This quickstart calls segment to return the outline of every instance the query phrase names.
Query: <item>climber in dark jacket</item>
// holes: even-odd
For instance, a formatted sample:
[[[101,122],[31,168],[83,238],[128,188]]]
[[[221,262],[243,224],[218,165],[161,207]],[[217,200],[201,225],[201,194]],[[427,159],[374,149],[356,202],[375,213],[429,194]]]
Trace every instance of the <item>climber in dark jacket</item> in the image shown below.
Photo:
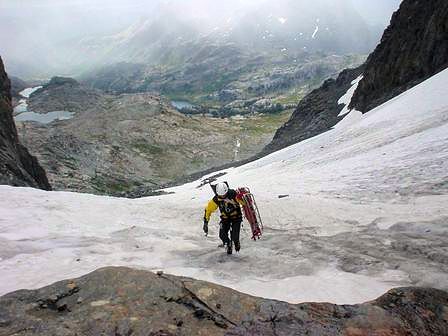
[[[209,201],[205,209],[203,230],[208,235],[208,223],[212,213],[216,211],[219,207],[221,214],[220,232],[219,235],[224,245],[227,245],[227,254],[232,254],[232,240],[234,244],[237,252],[240,250],[240,243],[239,239],[242,220],[242,213],[240,205],[244,205],[244,201],[238,197],[236,190],[230,189],[226,183],[218,183],[216,186],[216,195],[213,199]],[[229,239],[229,232],[231,228],[231,239]]]

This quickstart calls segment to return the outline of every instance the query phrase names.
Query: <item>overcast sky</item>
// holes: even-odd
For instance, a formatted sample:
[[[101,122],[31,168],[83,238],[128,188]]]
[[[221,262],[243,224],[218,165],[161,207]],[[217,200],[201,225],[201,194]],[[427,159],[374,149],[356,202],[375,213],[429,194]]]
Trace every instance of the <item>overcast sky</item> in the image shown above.
[[[327,3],[336,9],[334,16],[338,16],[337,9],[351,3],[368,24],[379,26],[380,30],[386,27],[394,10],[398,8],[401,0],[242,0],[92,0],[0,0],[0,54],[8,62],[20,62],[31,57],[43,58],[41,63],[38,59],[37,64],[43,64],[46,58],[62,57],[58,48],[61,44],[74,43],[85,36],[100,36],[116,34],[143,18],[155,17],[161,13],[160,8],[170,8],[175,11],[172,16],[168,10],[161,20],[167,19],[167,25],[174,16],[181,17],[199,17],[215,26],[221,20],[225,21],[228,17],[246,14],[247,17],[261,7],[268,11],[273,8],[287,16],[291,10],[287,7],[304,8],[311,8],[317,4]],[[347,29],[350,29],[350,18],[347,18]],[[269,4],[264,7],[263,3]]]
[[[402,0],[351,0],[351,1],[358,11],[364,18],[368,22],[372,24],[386,24],[389,22],[391,15],[399,6]]]
[[[50,15],[57,13],[64,16],[70,16],[91,11],[100,13],[104,16],[116,17],[121,15],[123,20],[127,16],[133,16],[141,14],[148,14],[160,3],[176,2],[194,6],[194,11],[221,9],[225,3],[234,6],[254,6],[263,0],[230,0],[225,1],[207,0],[0,0],[0,16],[12,16],[24,14],[23,11],[29,9],[33,11],[46,11]],[[397,9],[401,0],[345,0],[352,2],[362,16],[371,23],[378,24],[382,24],[387,23],[392,12]]]
[[[125,28],[142,17],[150,17],[156,13],[160,5],[173,3],[180,4],[182,15],[195,15],[204,18],[208,18],[212,21],[231,13],[252,12],[264,2],[282,5],[288,1],[266,0],[228,0],[224,1],[210,0],[0,0],[0,45],[7,49],[21,37],[30,39],[26,34],[34,31],[56,40],[63,39],[67,40],[88,34],[107,34],[114,33]],[[392,12],[398,8],[400,0],[325,0],[334,5],[340,2],[351,2],[367,23],[386,27],[390,19]],[[307,0],[294,0],[290,3],[304,2],[308,6],[312,7],[315,2]],[[287,7],[284,14],[288,13]],[[349,17],[347,24],[349,29]]]
[[[123,29],[142,17],[150,17],[156,13],[160,5],[173,3],[181,5],[182,15],[195,15],[214,20],[218,17],[228,15],[233,11],[233,13],[250,12],[265,2],[282,6],[288,1],[266,0],[227,0],[223,1],[211,0],[0,0],[0,49],[2,45],[7,49],[9,44],[17,42],[12,38],[22,36],[34,30],[51,38],[68,40],[87,34],[97,34],[112,33]],[[327,0],[330,4],[335,5],[339,2],[351,2],[364,19],[370,24],[387,26],[393,11],[399,7],[400,0]],[[294,0],[289,3],[297,3],[301,1],[311,8],[315,2],[307,0]],[[288,13],[287,7],[284,13]],[[349,17],[347,24],[349,29]]]

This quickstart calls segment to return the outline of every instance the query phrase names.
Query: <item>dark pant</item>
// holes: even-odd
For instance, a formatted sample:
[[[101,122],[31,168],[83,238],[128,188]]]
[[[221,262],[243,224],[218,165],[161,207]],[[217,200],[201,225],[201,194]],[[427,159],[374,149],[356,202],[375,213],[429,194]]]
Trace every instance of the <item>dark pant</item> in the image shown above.
[[[220,229],[219,236],[222,241],[224,244],[228,244],[230,241],[228,234],[231,228],[231,238],[234,243],[238,243],[239,241],[240,231],[242,220],[241,218],[237,218],[235,219],[221,219]]]

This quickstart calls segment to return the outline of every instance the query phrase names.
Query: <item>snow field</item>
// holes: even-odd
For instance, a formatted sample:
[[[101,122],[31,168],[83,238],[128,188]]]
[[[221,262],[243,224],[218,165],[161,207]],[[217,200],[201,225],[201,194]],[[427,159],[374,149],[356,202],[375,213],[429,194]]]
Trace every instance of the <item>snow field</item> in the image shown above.
[[[356,111],[347,111],[347,115],[333,130],[284,149],[247,165],[226,170],[226,174],[218,180],[227,180],[232,187],[249,186],[256,197],[266,228],[263,240],[256,242],[250,241],[246,227],[243,231],[241,254],[229,256],[218,248],[218,215],[214,216],[210,226],[211,236],[205,238],[202,232],[203,207],[212,196],[210,187],[197,181],[167,190],[175,194],[131,200],[63,192],[47,192],[28,188],[0,187],[0,295],[21,288],[36,288],[64,279],[79,276],[102,266],[121,265],[188,276],[219,283],[250,294],[293,302],[312,301],[328,301],[336,303],[358,303],[376,298],[392,287],[414,285],[422,285],[448,289],[448,224],[448,69],[364,115]],[[348,103],[349,91],[343,102]]]

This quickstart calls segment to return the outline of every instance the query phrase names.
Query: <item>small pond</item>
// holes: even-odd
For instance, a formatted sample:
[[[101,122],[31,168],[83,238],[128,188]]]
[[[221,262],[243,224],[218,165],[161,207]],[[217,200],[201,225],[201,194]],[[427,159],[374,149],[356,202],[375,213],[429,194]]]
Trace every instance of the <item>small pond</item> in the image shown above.
[[[16,116],[15,117],[15,121],[22,122],[27,121],[31,121],[38,122],[43,124],[47,124],[52,122],[56,120],[67,120],[72,118],[75,114],[74,112],[62,111],[53,111],[55,112],[51,112],[43,114],[39,113],[31,112],[27,112],[21,113]]]

